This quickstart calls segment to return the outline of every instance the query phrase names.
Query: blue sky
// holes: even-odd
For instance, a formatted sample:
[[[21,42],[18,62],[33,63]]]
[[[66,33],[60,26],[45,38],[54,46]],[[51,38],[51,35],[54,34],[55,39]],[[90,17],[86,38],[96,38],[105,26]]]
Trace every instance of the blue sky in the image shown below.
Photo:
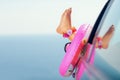
[[[70,7],[72,7],[72,12],[73,10],[71,17],[72,15],[72,24],[77,27],[82,24],[85,23],[90,23],[92,26],[94,22],[95,21],[97,16],[98,16],[99,12],[103,6],[106,1],[107,0],[75,0],[77,1],[67,0],[52,1],[44,0],[0,0],[0,35],[19,35],[44,34],[56,34],[55,30],[57,26],[59,23],[62,12],[66,9]]]

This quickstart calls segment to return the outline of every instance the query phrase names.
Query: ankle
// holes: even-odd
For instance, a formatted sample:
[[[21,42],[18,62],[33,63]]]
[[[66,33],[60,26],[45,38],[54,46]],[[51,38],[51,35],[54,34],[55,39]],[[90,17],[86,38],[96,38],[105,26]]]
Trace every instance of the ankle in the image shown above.
[[[65,33],[63,33],[63,37],[66,38],[72,39],[70,38],[74,36],[73,35],[76,31],[75,27],[70,28],[72,29],[67,29]]]

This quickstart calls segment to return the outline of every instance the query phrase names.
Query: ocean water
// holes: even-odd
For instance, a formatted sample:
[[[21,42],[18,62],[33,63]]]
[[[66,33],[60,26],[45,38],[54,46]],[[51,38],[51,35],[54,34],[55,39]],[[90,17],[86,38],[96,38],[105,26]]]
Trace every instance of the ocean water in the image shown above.
[[[59,73],[59,66],[63,57],[65,53],[63,48],[65,43],[69,41],[60,37],[62,36],[58,35],[32,35],[30,36],[1,36],[0,39],[0,80],[75,80],[71,77],[67,78],[62,77]],[[96,53],[95,60],[95,67],[99,69],[102,72],[108,77],[112,80],[116,80],[120,79],[120,73],[106,62],[97,54]],[[85,73],[81,80],[84,80],[88,79],[86,74]]]

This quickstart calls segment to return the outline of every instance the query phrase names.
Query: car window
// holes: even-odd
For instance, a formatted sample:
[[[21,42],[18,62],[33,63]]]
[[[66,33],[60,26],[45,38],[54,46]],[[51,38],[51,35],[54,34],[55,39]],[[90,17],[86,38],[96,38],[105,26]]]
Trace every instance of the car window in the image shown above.
[[[114,68],[118,71],[120,72],[120,67],[119,69],[120,65],[119,61],[120,59],[119,60],[120,53],[119,55],[120,49],[119,51],[120,47],[120,19],[119,15],[120,13],[120,9],[119,4],[120,6],[120,0],[115,0],[112,6],[111,7],[111,8],[108,14],[107,15],[105,20],[100,31],[99,36],[103,36],[107,31],[110,27],[112,25],[114,25],[115,29],[114,33],[111,40],[110,41],[109,45],[107,49],[97,49],[97,53],[101,56],[102,56],[103,59]]]

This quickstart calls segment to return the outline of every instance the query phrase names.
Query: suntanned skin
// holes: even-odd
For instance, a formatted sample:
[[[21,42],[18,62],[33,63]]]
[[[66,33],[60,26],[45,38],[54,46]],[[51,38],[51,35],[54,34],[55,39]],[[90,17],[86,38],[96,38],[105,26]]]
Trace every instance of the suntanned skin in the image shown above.
[[[71,18],[72,8],[68,8],[70,9],[66,9],[63,13],[61,17],[60,23],[59,24],[56,30],[59,34],[62,34],[67,32],[67,30],[72,29]],[[114,29],[114,25],[111,25],[111,26],[102,38],[101,41],[102,39],[102,48],[104,48],[104,49],[108,48],[110,41],[114,33],[115,27]],[[75,33],[73,33],[69,38],[70,41],[72,41],[74,37]],[[98,48],[98,40],[96,43],[96,48]]]

